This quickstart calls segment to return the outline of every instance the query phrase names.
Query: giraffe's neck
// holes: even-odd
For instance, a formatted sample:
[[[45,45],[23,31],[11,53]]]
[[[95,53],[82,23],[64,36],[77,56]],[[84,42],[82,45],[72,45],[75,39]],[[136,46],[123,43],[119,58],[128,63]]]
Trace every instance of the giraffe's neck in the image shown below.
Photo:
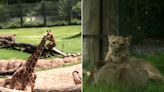
[[[26,68],[27,68],[29,72],[33,72],[37,61],[38,59],[41,55],[44,49],[45,41],[46,43],[45,37],[46,36],[44,36],[38,47],[36,49],[34,53],[30,56],[26,62]]]

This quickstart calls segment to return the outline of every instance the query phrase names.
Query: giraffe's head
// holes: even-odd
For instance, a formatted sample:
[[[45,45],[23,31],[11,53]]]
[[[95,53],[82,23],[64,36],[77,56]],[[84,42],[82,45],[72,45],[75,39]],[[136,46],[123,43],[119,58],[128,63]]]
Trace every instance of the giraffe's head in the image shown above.
[[[56,43],[53,35],[51,31],[49,30],[47,30],[47,34],[45,36],[45,40],[49,42],[45,45],[49,48],[51,48],[56,46]]]

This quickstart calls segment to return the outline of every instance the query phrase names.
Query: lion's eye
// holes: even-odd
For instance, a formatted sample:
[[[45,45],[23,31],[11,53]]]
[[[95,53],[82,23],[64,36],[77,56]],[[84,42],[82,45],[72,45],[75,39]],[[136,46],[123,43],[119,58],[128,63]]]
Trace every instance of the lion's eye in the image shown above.
[[[112,42],[112,44],[115,44],[115,42]]]

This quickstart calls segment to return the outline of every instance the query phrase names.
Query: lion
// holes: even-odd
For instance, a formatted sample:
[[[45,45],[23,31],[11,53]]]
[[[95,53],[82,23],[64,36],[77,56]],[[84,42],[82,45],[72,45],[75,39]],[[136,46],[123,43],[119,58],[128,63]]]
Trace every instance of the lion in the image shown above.
[[[157,68],[156,68],[147,61],[133,57],[130,57],[129,47],[131,39],[131,37],[126,37],[120,36],[110,35],[108,36],[109,46],[108,51],[106,56],[105,59],[105,65],[104,65],[94,73],[94,75],[93,79],[95,84],[102,83],[100,82],[104,83],[111,84],[119,82],[119,83],[131,85],[146,85],[150,82],[149,81],[155,80],[153,81],[163,81],[164,83],[164,77]]]

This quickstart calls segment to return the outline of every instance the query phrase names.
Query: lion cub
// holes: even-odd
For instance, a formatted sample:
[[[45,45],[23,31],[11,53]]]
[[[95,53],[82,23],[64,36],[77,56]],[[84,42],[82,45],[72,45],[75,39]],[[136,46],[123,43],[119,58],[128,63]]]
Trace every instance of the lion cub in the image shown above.
[[[108,35],[108,39],[109,43],[108,51],[105,58],[105,63],[110,62],[122,62],[122,61],[127,59],[129,56],[129,49],[128,48],[130,44],[131,38],[131,37],[116,36],[114,35]]]
[[[118,36],[110,35],[112,36],[108,36],[109,45],[108,52],[106,56],[105,61],[106,64],[96,71],[93,78],[95,84],[102,83],[112,84],[118,82],[125,84],[132,85],[147,85],[151,80],[158,81],[163,81],[164,83],[164,77],[156,67],[144,60],[132,57],[130,57],[129,48],[131,38],[129,37]]]

